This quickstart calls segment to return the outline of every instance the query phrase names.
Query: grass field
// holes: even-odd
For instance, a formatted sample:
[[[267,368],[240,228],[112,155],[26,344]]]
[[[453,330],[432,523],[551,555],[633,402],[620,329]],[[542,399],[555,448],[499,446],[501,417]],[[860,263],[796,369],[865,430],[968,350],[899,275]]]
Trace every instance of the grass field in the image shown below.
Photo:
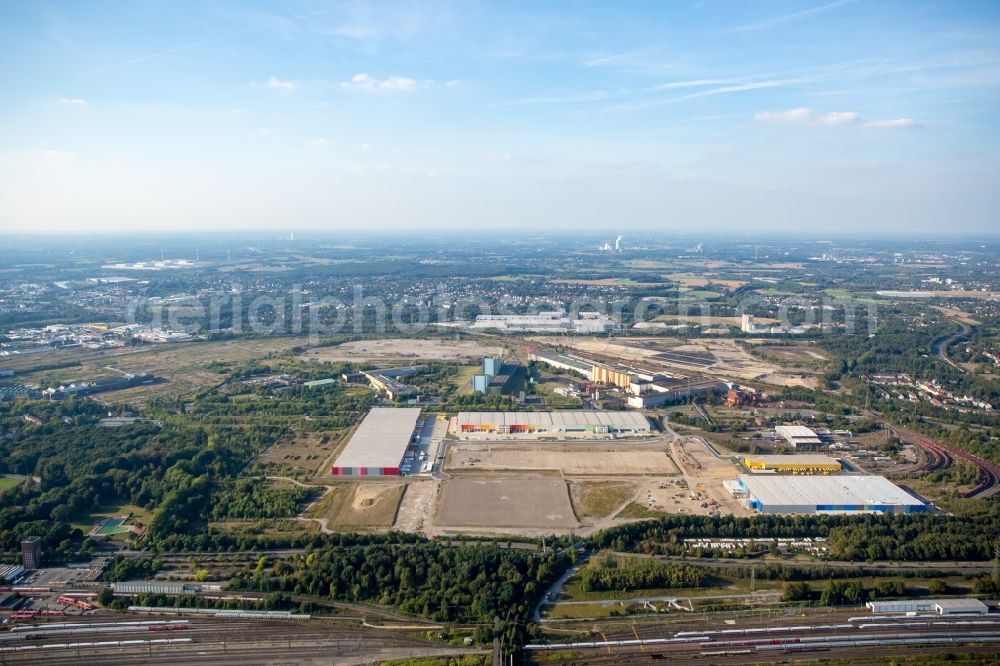
[[[209,529],[234,534],[249,536],[261,536],[269,538],[280,538],[290,534],[311,533],[319,531],[319,525],[311,521],[299,521],[288,519],[269,519],[256,521],[232,521],[212,522],[208,524]]]
[[[19,485],[24,482],[24,479],[7,477],[0,477],[0,492],[13,488]]]
[[[291,428],[278,442],[261,454],[257,461],[258,465],[264,468],[264,473],[271,475],[285,475],[297,478],[310,478],[327,470],[324,464],[345,441],[345,435],[350,429],[345,428],[315,431],[302,431]]]
[[[586,482],[573,485],[571,495],[578,517],[604,518],[609,515],[624,503],[633,497],[635,493],[635,487],[631,484],[609,482],[605,483],[591,482]]]
[[[480,371],[480,366],[463,366],[458,369],[458,373],[449,377],[447,381],[457,388],[457,395],[471,394],[472,388],[471,384],[473,376]]]
[[[719,298],[721,294],[711,291],[695,289],[690,291],[683,292],[683,297],[687,298],[704,300],[705,299],[710,299]]]

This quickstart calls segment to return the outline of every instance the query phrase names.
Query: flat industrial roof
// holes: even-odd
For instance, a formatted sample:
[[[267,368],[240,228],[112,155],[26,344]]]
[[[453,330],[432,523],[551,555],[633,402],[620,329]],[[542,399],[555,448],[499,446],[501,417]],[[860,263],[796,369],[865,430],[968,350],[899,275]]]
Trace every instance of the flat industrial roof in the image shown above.
[[[618,411],[613,412],[578,410],[566,410],[564,411],[536,412],[460,412],[457,418],[458,424],[499,426],[508,425],[525,425],[541,427],[600,425],[619,427],[646,429],[650,428],[648,420],[640,414],[634,412]]]
[[[399,466],[414,431],[421,412],[420,408],[406,408],[376,407],[371,409],[356,430],[344,450],[336,460],[333,466],[349,468],[370,467],[394,468]]]
[[[748,455],[744,457],[746,461],[777,465],[797,464],[802,465],[806,464],[821,465],[840,465],[839,461],[831,457],[822,455]]]
[[[589,373],[597,362],[588,361],[580,357],[564,354],[539,353],[535,355],[539,361],[546,362],[554,361],[562,364],[571,366],[582,371]]]
[[[978,599],[968,598],[963,598],[959,599],[940,599],[930,600],[933,605],[944,611],[969,612],[988,612],[988,606]]]
[[[776,433],[782,436],[796,438],[814,438],[818,436],[812,429],[799,425],[781,425],[775,427]]]
[[[748,494],[764,505],[781,506],[806,506],[823,505],[842,506],[865,505],[891,505],[922,506],[923,503],[883,477],[877,476],[803,476],[745,475],[739,477],[741,483],[747,490]]]

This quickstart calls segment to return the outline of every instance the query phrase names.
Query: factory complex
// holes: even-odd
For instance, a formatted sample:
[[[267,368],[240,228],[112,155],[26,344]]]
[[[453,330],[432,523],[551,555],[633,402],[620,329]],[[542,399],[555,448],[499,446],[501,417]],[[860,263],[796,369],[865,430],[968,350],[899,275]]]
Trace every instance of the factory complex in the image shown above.
[[[736,484],[727,483],[726,487],[735,495],[743,497],[748,507],[764,513],[870,512],[903,513],[921,512],[926,509],[925,503],[914,497],[885,478],[878,476],[793,476],[744,474],[739,476]]]
[[[402,462],[407,449],[414,436],[421,413],[419,408],[376,407],[371,409],[357,428],[343,451],[336,460],[331,470],[334,476],[360,476],[399,475]]]
[[[840,462],[828,456],[818,455],[760,455],[744,457],[743,464],[750,472],[768,473],[817,474],[831,474],[841,472],[842,466]]]
[[[641,414],[621,411],[613,412],[574,410],[542,412],[462,412],[457,415],[455,429],[459,434],[481,433],[537,435],[542,434],[608,434],[648,435],[652,432],[649,421]]]
[[[559,353],[535,353],[532,359],[558,369],[567,370],[581,375],[588,380],[620,388],[628,393],[625,403],[631,408],[644,409],[681,402],[693,397],[713,392],[722,392],[730,388],[729,384],[717,378],[695,374],[683,376],[657,369],[636,367],[631,365],[606,363],[573,354]]]

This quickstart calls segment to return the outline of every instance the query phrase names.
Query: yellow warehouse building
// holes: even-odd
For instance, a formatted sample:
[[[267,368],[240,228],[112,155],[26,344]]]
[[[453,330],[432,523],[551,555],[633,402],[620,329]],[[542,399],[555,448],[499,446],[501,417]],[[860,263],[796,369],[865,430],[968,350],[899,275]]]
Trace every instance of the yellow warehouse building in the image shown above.
[[[835,474],[842,471],[842,466],[840,462],[828,456],[816,455],[765,455],[761,456],[749,456],[743,459],[743,463],[746,468],[754,472],[774,472],[798,474]]]

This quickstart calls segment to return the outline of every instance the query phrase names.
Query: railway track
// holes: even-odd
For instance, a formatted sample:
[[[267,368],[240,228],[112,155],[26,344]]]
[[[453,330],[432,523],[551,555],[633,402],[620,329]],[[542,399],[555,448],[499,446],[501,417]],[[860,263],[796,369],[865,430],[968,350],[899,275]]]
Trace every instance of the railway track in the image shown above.
[[[933,616],[910,618],[897,622],[879,622],[879,617],[862,617],[831,623],[791,626],[774,625],[741,629],[713,629],[685,631],[665,635],[662,631],[643,636],[635,631],[619,633],[548,646],[528,645],[527,650],[542,654],[554,650],[573,653],[573,663],[593,665],[660,662],[681,663],[720,663],[724,657],[726,663],[773,663],[774,659],[785,660],[793,654],[800,658],[812,658],[833,654],[840,658],[862,656],[870,659],[873,653],[896,654],[919,652],[933,654],[957,645],[970,652],[981,650],[995,654],[1000,638],[1000,621],[982,616],[948,620]],[[878,658],[857,663],[880,663]]]
[[[952,464],[955,459],[973,465],[979,469],[980,479],[976,486],[962,495],[966,498],[985,498],[1000,492],[1000,466],[994,464],[955,446],[934,440],[915,432],[896,426],[888,425],[887,429],[902,441],[907,441],[921,449],[927,459],[923,472],[931,472],[946,468]]]

